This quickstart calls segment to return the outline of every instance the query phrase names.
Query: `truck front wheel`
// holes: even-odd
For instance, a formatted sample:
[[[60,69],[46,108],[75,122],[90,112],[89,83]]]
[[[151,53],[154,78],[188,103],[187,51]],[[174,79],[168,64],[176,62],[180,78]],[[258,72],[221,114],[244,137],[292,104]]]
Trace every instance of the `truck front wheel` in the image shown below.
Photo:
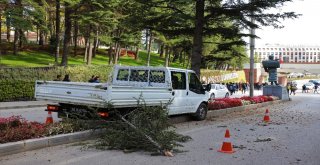
[[[195,114],[194,115],[194,119],[198,121],[204,120],[206,117],[208,109],[207,105],[205,103],[201,103],[198,108]]]

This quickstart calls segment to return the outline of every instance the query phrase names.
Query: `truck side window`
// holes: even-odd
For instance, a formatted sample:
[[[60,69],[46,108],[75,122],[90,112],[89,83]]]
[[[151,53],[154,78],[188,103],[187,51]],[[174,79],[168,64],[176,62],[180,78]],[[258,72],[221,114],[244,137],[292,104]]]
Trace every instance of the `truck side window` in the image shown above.
[[[119,69],[117,76],[117,80],[122,81],[128,81],[129,71],[128,69]]]
[[[148,80],[148,70],[136,70],[132,69],[131,72],[130,77],[130,81],[145,82],[149,81]]]
[[[202,85],[197,76],[195,73],[190,73],[188,74],[189,78],[189,90],[198,94],[203,94],[205,93],[205,89],[204,91]]]
[[[172,87],[174,89],[186,89],[186,76],[184,72],[179,72],[171,71],[171,75]]]
[[[150,72],[150,76],[149,81],[153,83],[165,83],[165,72],[163,71],[157,71],[151,70]]]

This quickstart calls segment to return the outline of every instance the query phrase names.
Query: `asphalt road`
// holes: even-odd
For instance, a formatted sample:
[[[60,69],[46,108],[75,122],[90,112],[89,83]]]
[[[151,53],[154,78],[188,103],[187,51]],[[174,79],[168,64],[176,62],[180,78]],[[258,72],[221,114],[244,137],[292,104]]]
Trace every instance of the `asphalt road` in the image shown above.
[[[44,123],[45,122],[48,115],[48,112],[45,111],[46,107],[38,107],[34,108],[26,108],[12,109],[0,110],[0,117],[20,116],[30,121],[36,121],[42,123]],[[58,113],[52,113],[52,116],[54,121],[58,121],[57,114]]]
[[[319,94],[308,93],[306,94],[298,93],[294,96],[291,96],[291,101],[270,106],[227,115],[219,118],[212,118],[205,121],[197,122],[189,122],[176,125],[177,131],[183,134],[191,136],[193,140],[184,144],[184,148],[180,148],[187,152],[178,153],[174,153],[175,157],[154,156],[150,156],[150,153],[139,152],[131,153],[124,153],[121,151],[102,151],[91,148],[89,149],[83,149],[84,142],[75,144],[63,145],[2,157],[0,157],[0,164],[7,165],[85,165],[154,165],[166,164],[175,165],[193,165],[197,164],[206,165],[289,165],[299,164],[304,165],[320,165],[320,112],[319,107],[320,103]],[[226,128],[230,129],[232,143],[236,152],[233,154],[224,154],[216,151],[221,147],[223,141]],[[271,124],[264,124],[262,121],[266,107],[270,110]],[[89,141],[87,143],[93,143]]]

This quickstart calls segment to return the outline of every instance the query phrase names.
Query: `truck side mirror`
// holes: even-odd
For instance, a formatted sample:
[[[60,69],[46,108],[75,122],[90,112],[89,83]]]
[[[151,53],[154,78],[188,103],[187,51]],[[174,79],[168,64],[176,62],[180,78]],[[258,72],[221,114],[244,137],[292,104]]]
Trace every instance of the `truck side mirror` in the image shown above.
[[[205,89],[206,91],[210,91],[211,89],[211,84],[207,84]]]

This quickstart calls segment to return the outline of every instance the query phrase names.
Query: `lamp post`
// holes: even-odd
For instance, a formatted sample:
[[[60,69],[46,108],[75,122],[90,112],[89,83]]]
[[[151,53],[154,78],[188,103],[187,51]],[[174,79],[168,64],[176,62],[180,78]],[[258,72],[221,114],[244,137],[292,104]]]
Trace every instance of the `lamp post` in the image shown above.
[[[253,97],[254,93],[254,54],[255,42],[255,38],[253,37],[255,34],[255,28],[251,28],[250,31],[251,36],[250,37],[250,68],[249,75],[250,91],[250,97]],[[251,23],[254,24],[255,22],[253,15],[255,13],[252,11],[250,12],[251,18]],[[250,0],[250,2],[254,1],[255,0]]]

